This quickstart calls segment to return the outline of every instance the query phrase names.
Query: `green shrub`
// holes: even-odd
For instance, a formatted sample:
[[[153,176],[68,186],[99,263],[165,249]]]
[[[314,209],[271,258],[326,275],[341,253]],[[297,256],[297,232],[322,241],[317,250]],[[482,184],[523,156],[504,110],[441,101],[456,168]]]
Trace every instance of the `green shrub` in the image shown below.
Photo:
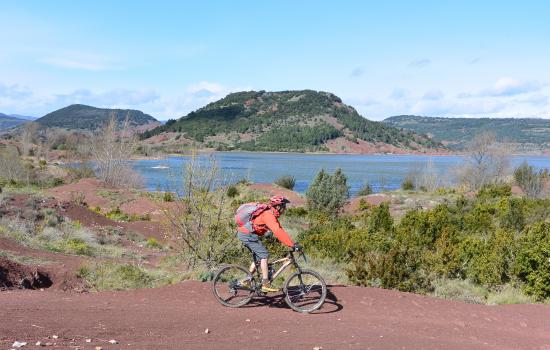
[[[488,292],[485,288],[475,284],[468,280],[458,280],[441,279],[434,281],[433,286],[434,291],[433,294],[437,297],[446,299],[476,304],[484,304],[487,298]]]
[[[295,186],[296,180],[294,176],[288,175],[284,175],[275,180],[275,184],[281,187],[291,190],[293,190]]]
[[[346,202],[349,197],[349,188],[347,184],[347,177],[342,173],[341,169],[337,169],[333,175],[328,174],[323,169],[319,172],[307,190],[306,195],[309,211],[315,211],[322,212],[333,216],[338,214]]]
[[[103,263],[90,266],[82,266],[77,272],[77,276],[84,279],[90,286],[99,291],[110,290],[123,290],[141,288],[149,288],[154,287],[154,279],[152,275],[143,269],[135,265],[126,264]]]
[[[239,192],[236,186],[232,185],[230,185],[229,187],[228,185],[227,191],[226,193],[229,198],[233,198],[239,195]]]
[[[532,303],[536,300],[522,292],[522,290],[509,284],[508,284],[492,292],[490,292],[487,298],[487,304],[491,305],[512,304],[523,304]]]
[[[534,225],[525,231],[519,242],[519,247],[515,263],[514,269],[517,276],[524,284],[524,289],[527,294],[532,295],[538,300],[543,300],[550,297],[550,222],[542,222]]]
[[[85,242],[79,239],[75,238],[71,239],[70,239],[64,244],[66,245],[65,252],[71,252],[78,255],[85,255],[90,256],[94,255],[94,252],[92,247],[90,246]]]
[[[305,208],[301,207],[289,207],[291,208],[287,208],[284,214],[285,217],[303,217],[307,215],[309,213],[308,212]]]
[[[492,184],[488,185],[484,185],[477,194],[477,197],[481,199],[491,199],[504,197],[508,197],[512,195],[511,186],[507,184]]]
[[[164,192],[163,197],[163,201],[166,202],[172,202],[174,201],[174,197],[172,193],[170,192]]]
[[[153,237],[149,237],[146,242],[146,246],[150,248],[162,249],[162,245],[159,243],[157,239]]]
[[[369,183],[365,183],[358,191],[356,194],[358,196],[364,196],[369,195],[373,193],[373,190]]]
[[[401,185],[402,190],[408,191],[412,191],[416,188],[415,187],[413,180],[409,178],[405,178]]]

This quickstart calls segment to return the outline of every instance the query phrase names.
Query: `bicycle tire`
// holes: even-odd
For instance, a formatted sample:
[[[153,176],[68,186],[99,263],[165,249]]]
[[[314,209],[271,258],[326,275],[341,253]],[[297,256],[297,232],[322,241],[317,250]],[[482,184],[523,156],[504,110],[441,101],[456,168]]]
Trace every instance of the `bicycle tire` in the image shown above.
[[[246,305],[252,299],[254,291],[253,285],[254,283],[253,277],[246,268],[236,265],[228,265],[221,268],[215,275],[213,279],[212,291],[217,301],[224,306],[237,308]],[[226,294],[230,295],[234,292],[234,297],[238,291],[243,291],[242,295],[237,302],[229,302],[232,298],[227,298]],[[249,277],[252,285],[248,288],[244,286],[239,286],[240,279]],[[224,293],[224,287],[227,287],[228,291]],[[230,286],[233,282],[234,286]]]
[[[314,271],[305,269],[300,272],[296,272],[289,276],[284,285],[285,301],[289,307],[295,311],[303,313],[309,313],[317,310],[323,305],[326,298],[327,290],[326,284],[321,275]],[[311,296],[309,300],[310,301],[309,306],[300,306],[297,302],[305,299],[303,298],[312,292],[313,288],[318,285],[319,286],[313,290],[319,297]],[[300,275],[303,281],[305,276],[312,277],[312,281],[317,281],[317,283],[313,285],[308,285],[309,290],[305,291],[303,287],[307,285],[300,282]],[[296,278],[300,283],[294,285],[291,284]],[[313,305],[311,305],[311,301],[313,301]]]

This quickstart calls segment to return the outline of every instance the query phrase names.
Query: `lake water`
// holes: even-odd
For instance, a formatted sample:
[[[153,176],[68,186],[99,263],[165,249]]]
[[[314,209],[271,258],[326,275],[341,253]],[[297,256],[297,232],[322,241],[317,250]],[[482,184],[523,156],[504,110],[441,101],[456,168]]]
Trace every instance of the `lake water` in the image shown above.
[[[452,170],[465,161],[461,156],[381,155],[336,155],[314,154],[276,153],[220,152],[212,153],[217,160],[222,171],[235,181],[242,179],[247,179],[253,182],[271,183],[281,176],[290,174],[296,178],[295,190],[299,192],[305,192],[309,184],[320,170],[324,169],[331,172],[340,167],[348,178],[348,182],[352,194],[359,190],[363,184],[368,182],[375,192],[399,188],[405,177],[411,172],[425,168],[429,162],[433,172],[437,173],[443,181],[452,181]],[[140,160],[132,161],[132,166],[141,174],[148,190],[176,190],[180,182],[174,179],[181,179],[182,170],[190,157],[170,157],[162,160]],[[550,157],[528,156],[514,156],[512,160],[512,165],[516,166],[525,160],[530,164],[538,168],[550,168]]]

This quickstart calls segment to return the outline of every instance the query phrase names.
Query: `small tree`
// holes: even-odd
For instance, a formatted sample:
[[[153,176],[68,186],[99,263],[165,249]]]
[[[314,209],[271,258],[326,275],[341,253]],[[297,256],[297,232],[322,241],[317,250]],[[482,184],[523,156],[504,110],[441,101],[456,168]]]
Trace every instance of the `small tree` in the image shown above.
[[[34,139],[36,135],[38,128],[38,124],[34,122],[28,122],[23,125],[21,133],[22,155],[25,156],[30,155],[32,148]]]
[[[471,140],[466,149],[468,156],[465,163],[458,171],[459,182],[473,190],[477,190],[486,185],[501,183],[509,170],[510,163],[509,150],[501,144],[497,143],[494,133],[489,132],[485,132],[478,135]]]
[[[322,169],[307,190],[306,195],[308,206],[311,211],[317,211],[332,215],[338,214],[345,204],[349,197],[349,188],[347,184],[347,178],[340,169],[337,169],[333,175],[328,174]]]
[[[230,209],[230,204],[225,184],[228,183],[221,174],[217,163],[213,157],[206,159],[199,159],[195,154],[186,166],[184,174],[184,185],[183,194],[174,200],[175,206],[166,212],[167,217],[170,224],[169,237],[174,240],[183,254],[187,257],[188,263],[193,266],[200,262],[209,269],[230,260],[240,253],[240,245],[234,240],[234,229],[232,222],[234,213]]]
[[[97,167],[97,174],[99,178],[107,184],[116,187],[136,187],[141,184],[141,180],[139,176],[131,167],[128,161],[135,150],[136,143],[136,139],[130,131],[128,117],[124,123],[121,130],[117,130],[116,118],[113,114],[103,129],[94,134],[92,141],[92,150],[93,160]]]
[[[537,171],[525,161],[519,166],[515,169],[514,174],[514,178],[516,182],[522,189],[528,197],[533,198],[538,198],[542,193],[544,187],[545,179],[548,174],[548,170],[541,170]]]

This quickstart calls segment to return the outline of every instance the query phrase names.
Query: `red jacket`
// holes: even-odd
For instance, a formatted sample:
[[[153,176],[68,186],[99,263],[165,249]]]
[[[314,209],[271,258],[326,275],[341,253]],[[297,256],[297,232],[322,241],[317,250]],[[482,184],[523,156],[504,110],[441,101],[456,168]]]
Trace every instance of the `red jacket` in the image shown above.
[[[271,208],[266,210],[252,220],[253,227],[254,229],[254,233],[260,236],[264,235],[265,233],[269,231],[273,232],[274,236],[283,244],[289,247],[293,247],[294,243],[288,234],[281,226],[275,214],[275,210]],[[248,233],[245,228],[238,227],[239,232]]]

